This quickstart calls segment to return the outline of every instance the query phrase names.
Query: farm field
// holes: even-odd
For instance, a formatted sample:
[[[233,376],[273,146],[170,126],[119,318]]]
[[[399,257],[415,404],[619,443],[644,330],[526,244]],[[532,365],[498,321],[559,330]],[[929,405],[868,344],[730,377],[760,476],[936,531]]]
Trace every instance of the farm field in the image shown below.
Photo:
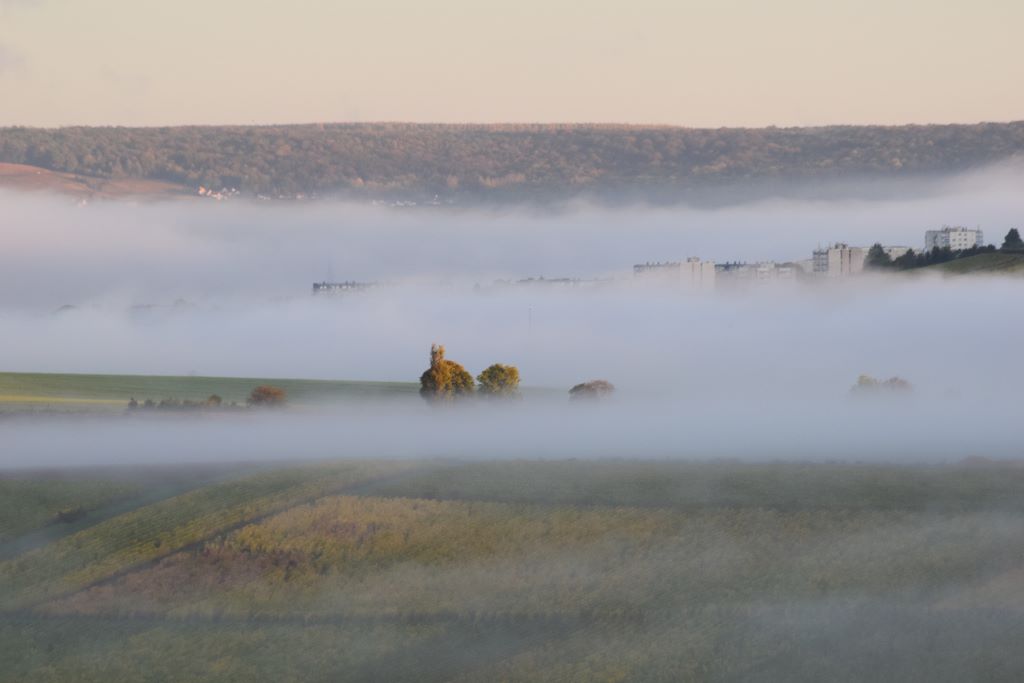
[[[1024,656],[1017,645],[1024,634],[1024,466],[976,460],[948,465],[913,465],[642,461],[348,461],[239,467],[174,474],[182,491],[147,501],[148,480],[109,468],[88,478],[80,472],[17,473],[18,499],[35,503],[30,521],[6,522],[14,541],[59,507],[119,504],[118,513],[83,521],[71,532],[0,559],[0,681],[328,680],[507,681],[762,680],[1012,680],[1024,674]]]
[[[413,383],[218,377],[134,375],[47,374],[43,373],[0,373],[0,412],[116,412],[124,409],[132,397],[140,401],[169,399],[202,401],[213,394],[219,395],[226,403],[236,402],[243,405],[254,387],[263,384],[271,384],[287,390],[290,403],[300,406],[336,401],[378,399],[416,395],[418,385]]]

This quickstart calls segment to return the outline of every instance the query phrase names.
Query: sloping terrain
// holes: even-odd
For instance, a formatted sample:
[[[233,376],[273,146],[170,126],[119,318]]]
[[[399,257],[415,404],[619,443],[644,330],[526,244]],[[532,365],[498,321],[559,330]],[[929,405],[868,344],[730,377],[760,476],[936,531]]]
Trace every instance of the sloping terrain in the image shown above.
[[[194,193],[179,184],[161,180],[137,178],[110,178],[57,171],[30,165],[0,162],[0,190],[46,192],[70,195],[81,200],[124,198],[151,199],[182,198]]]
[[[0,681],[228,680],[414,680],[418,681],[569,680],[1014,680],[1024,673],[1024,610],[1013,596],[1024,568],[1024,508],[1019,495],[1024,469],[1010,464],[919,466],[568,461],[473,463],[348,461],[249,473],[147,504],[0,563]]]
[[[983,273],[1004,274],[1019,274],[1024,273],[1024,253],[1006,252],[996,252],[994,253],[986,253],[955,260],[929,267],[924,270],[932,270],[955,274]]]

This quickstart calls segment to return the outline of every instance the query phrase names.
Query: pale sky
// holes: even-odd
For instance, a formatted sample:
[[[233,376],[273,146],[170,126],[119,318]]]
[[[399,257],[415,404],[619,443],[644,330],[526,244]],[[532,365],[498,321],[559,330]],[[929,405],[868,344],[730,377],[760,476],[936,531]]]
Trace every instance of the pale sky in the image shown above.
[[[146,125],[355,121],[485,122],[612,122],[709,126],[737,126],[1004,121],[1024,119],[1024,0],[383,0],[174,0],[0,0],[0,125]]]

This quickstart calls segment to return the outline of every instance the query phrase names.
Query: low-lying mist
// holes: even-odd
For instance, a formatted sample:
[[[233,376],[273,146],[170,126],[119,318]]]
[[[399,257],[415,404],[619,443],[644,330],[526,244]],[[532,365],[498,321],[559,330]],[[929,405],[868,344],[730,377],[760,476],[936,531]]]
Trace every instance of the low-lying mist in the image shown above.
[[[731,458],[745,461],[778,460],[919,463],[957,463],[971,457],[1015,459],[1024,455],[1018,439],[1019,410],[1008,395],[996,401],[919,397],[868,405],[840,395],[828,398],[799,398],[783,395],[772,401],[740,396],[730,401],[617,399],[601,405],[576,405],[551,399],[535,399],[509,405],[479,404],[438,408],[425,405],[417,399],[258,414],[210,416],[74,416],[47,418],[19,417],[0,421],[4,441],[0,468],[218,462],[293,462],[329,458],[507,458],[530,459],[583,458]]]
[[[719,261],[804,260],[817,245],[836,240],[921,247],[924,230],[947,224],[980,225],[994,243],[1024,215],[1024,201],[1012,172],[994,171],[946,182],[945,192],[909,201],[766,202],[721,210],[571,208],[557,213],[461,211],[441,208],[387,209],[334,204],[271,206],[196,203],[71,205],[53,198],[0,195],[3,248],[0,252],[0,371],[150,374],[414,381],[425,368],[430,343],[439,342],[474,375],[493,362],[516,364],[529,391],[520,402],[431,408],[414,396],[392,402],[293,405],[282,413],[186,417],[9,417],[1,421],[0,467],[76,463],[288,459],[350,456],[529,457],[697,457],[946,460],[970,456],[1017,457],[1021,361],[1023,279],[1005,277],[869,276],[825,282],[767,282],[701,292],[633,280],[633,263],[702,257]],[[908,379],[915,389],[907,395],[854,398],[849,390],[861,374]],[[573,383],[606,378],[618,387],[613,401],[574,406],[565,393]],[[327,278],[381,283],[365,292],[313,297],[310,284]],[[494,280],[539,277],[609,278],[603,283],[494,285]]]
[[[956,224],[985,228],[988,241],[996,242],[1024,216],[1024,198],[1019,191],[1024,172],[1019,166],[1005,166],[956,177],[924,181],[904,199],[768,200],[715,209],[630,207],[613,210],[578,204],[557,210],[469,209],[424,206],[398,209],[326,202],[260,203],[202,200],[156,203],[100,202],[78,207],[66,198],[0,193],[0,307],[38,310],[108,301],[130,304],[169,304],[180,298],[192,301],[263,300],[304,296],[315,279],[482,283],[498,278],[591,277],[628,273],[634,263],[698,256],[719,262],[807,259],[815,247],[834,241],[866,246],[876,242],[922,248],[925,230]]]

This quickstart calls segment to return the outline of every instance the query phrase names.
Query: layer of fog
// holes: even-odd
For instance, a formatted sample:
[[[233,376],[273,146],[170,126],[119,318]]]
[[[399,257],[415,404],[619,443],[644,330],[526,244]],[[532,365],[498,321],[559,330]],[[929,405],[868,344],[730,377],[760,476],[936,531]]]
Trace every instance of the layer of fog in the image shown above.
[[[399,211],[329,204],[274,206],[187,203],[147,205],[105,204],[77,207],[51,199],[0,196],[0,336],[4,340],[0,371],[110,373],[415,381],[424,368],[430,343],[440,342],[474,374],[493,362],[516,364],[527,386],[549,388],[505,409],[489,405],[434,411],[416,397],[390,404],[294,406],[282,414],[179,418],[3,419],[0,467],[72,463],[287,459],[352,456],[531,457],[698,457],[953,460],[968,456],[1022,456],[1015,428],[1024,367],[1019,361],[1024,280],[1011,278],[868,277],[819,284],[779,283],[698,292],[636,283],[629,272],[632,263],[697,255],[721,261],[806,258],[817,244],[833,241],[919,245],[925,229],[948,223],[980,224],[994,242],[1024,214],[1024,200],[1007,174],[966,178],[942,196],[911,201],[767,203],[717,211],[671,210],[600,211],[584,207],[556,214],[460,212],[437,209]],[[916,387],[910,396],[875,401],[852,400],[848,390],[860,374],[905,377]],[[608,406],[571,406],[564,392],[574,383],[600,376],[620,389]],[[330,268],[335,278],[388,283],[362,294],[313,298],[308,287]],[[572,289],[548,285],[494,287],[493,279],[538,276],[615,277],[610,284]]]
[[[1024,198],[1019,191],[1024,171],[1007,167],[931,183],[929,191],[904,200],[766,201],[715,210],[687,208],[605,210],[581,205],[555,212],[459,210],[431,206],[400,210],[324,202],[257,204],[241,202],[188,201],[147,204],[100,202],[78,207],[65,198],[0,193],[0,308],[45,309],[107,301],[129,304],[168,304],[180,298],[192,301],[281,298],[306,295],[313,280],[327,279],[391,282],[398,280],[488,282],[495,278],[584,277],[627,273],[634,263],[696,256],[717,261],[806,260],[817,245],[837,241],[866,245],[876,242],[921,248],[925,230],[947,224],[981,226],[995,243],[1024,216]]]
[[[916,397],[904,402],[859,403],[842,396],[815,400],[781,397],[773,402],[739,397],[731,401],[619,401],[599,406],[582,406],[545,400],[509,406],[480,406],[436,410],[412,401],[347,407],[343,409],[229,416],[192,416],[8,418],[0,422],[4,445],[0,453],[0,469],[90,465],[225,462],[295,462],[327,458],[661,458],[841,461],[849,462],[950,463],[973,457],[1014,460],[1024,455],[1019,439],[1019,409],[1010,396],[972,401]]]

